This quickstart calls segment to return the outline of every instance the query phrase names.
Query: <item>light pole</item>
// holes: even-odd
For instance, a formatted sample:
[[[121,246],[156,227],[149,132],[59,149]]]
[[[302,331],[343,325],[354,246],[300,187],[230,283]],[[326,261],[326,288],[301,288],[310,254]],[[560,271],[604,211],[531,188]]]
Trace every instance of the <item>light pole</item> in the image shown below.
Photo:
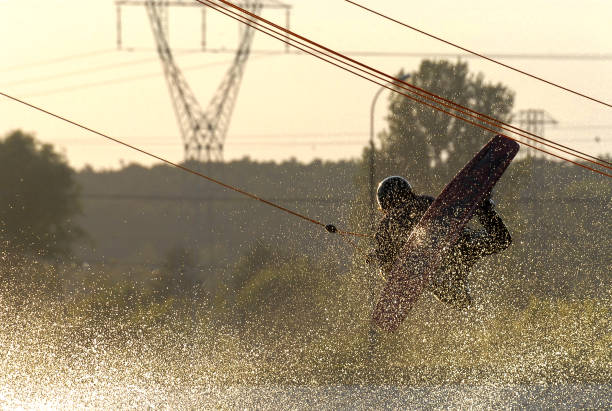
[[[375,94],[371,105],[370,130],[370,136],[369,181],[370,207],[370,220],[373,227],[375,219],[376,202],[375,195],[375,157],[374,134],[375,134],[374,123],[375,108],[379,95],[389,86],[397,83],[397,81],[393,81],[382,86]],[[410,74],[405,74],[397,78],[400,82],[410,77]]]
[[[374,120],[375,106],[378,98],[382,92],[384,90],[391,85],[396,84],[398,81],[393,81],[382,86],[376,93],[373,99],[371,106],[370,131],[369,186],[370,202],[370,217],[371,227],[374,227],[375,221],[376,204],[375,183],[375,157],[374,134]],[[377,332],[372,323],[370,325],[368,338],[369,340],[369,360],[373,360],[377,343]],[[370,293],[370,304],[373,310],[375,302],[375,281],[374,276],[371,276],[369,285]],[[399,77],[397,80],[402,81],[410,77],[410,74],[406,74]]]

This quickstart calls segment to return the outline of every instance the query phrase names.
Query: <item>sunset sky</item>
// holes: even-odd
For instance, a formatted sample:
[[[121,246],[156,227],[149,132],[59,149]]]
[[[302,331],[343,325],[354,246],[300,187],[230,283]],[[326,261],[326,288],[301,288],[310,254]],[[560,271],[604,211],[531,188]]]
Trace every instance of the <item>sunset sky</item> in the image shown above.
[[[174,161],[183,159],[181,139],[144,8],[135,6],[123,9],[123,46],[137,51],[116,50],[116,12],[114,0],[0,0],[0,91],[11,94]],[[499,57],[506,63],[607,102],[612,102],[612,24],[612,2],[606,0],[566,1],[451,1],[359,0],[362,4],[463,46],[489,55],[524,55],[519,58]],[[225,159],[248,157],[260,160],[281,160],[295,157],[301,161],[358,157],[369,136],[369,107],[378,86],[309,56],[284,54],[266,55],[257,51],[284,50],[284,46],[257,33],[227,138]],[[372,15],[341,0],[286,0],[292,7],[291,24],[293,31],[341,51],[420,53],[424,56],[458,54],[458,50]],[[546,130],[546,137],[593,154],[612,153],[612,109],[586,100],[477,58],[466,58],[473,72],[482,72],[488,81],[501,82],[516,92],[515,109],[542,108],[560,123]],[[152,164],[151,159],[6,99],[0,99],[0,136],[18,128],[35,133],[40,140],[57,145],[73,167],[115,168],[129,162]],[[181,53],[176,57],[202,107],[206,108],[233,56],[229,53]],[[172,47],[191,50],[200,46],[200,10],[191,7],[171,10],[170,29]],[[208,14],[208,39],[210,48],[235,48],[239,24],[211,10]],[[355,58],[388,73],[416,70],[423,56],[359,56]],[[376,130],[384,128],[386,94],[377,105]],[[272,9],[263,11],[265,17],[284,25],[285,13]],[[542,58],[548,55],[586,55],[606,58]]]

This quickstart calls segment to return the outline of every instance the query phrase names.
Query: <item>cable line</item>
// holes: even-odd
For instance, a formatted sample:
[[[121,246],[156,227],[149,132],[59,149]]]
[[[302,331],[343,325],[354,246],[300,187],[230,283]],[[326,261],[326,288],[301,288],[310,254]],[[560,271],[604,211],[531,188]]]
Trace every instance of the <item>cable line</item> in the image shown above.
[[[108,70],[120,67],[156,62],[159,60],[156,58],[146,58],[132,61],[109,64],[68,72],[26,79],[5,83],[0,84],[0,86],[12,86],[53,80],[65,77],[70,77],[76,75],[87,74],[95,72]]]
[[[163,72],[158,72],[128,76],[112,79],[79,84],[71,86],[40,91],[26,94],[25,97],[45,96],[67,92],[75,91],[86,88],[91,88],[108,85],[141,80],[155,77],[164,76]],[[217,66],[227,65],[231,60],[214,62],[190,66],[184,68],[182,71],[199,70]],[[251,58],[252,60],[269,56],[267,55],[260,55]]]
[[[370,237],[369,235],[346,231],[338,229],[335,225],[329,224],[325,224],[319,221],[282,206],[236,187],[222,182],[183,165],[178,164],[157,155],[113,137],[90,128],[82,124],[46,110],[40,107],[17,98],[0,91],[0,95],[19,103],[73,125],[100,136],[160,161],[174,167],[207,180],[230,190],[251,198],[258,201],[311,223],[324,227],[329,233],[336,233],[342,236]]]
[[[19,70],[26,68],[33,67],[38,67],[42,65],[53,64],[73,60],[92,57],[95,56],[117,52],[115,49],[103,49],[100,50],[83,53],[72,55],[65,56],[37,62],[31,63],[22,64],[0,68],[0,72],[4,72],[8,71]]]
[[[214,3],[210,0],[195,0],[200,3],[207,5],[217,11],[243,23],[251,26],[268,35],[351,73],[402,95],[408,98],[447,114],[463,121],[494,133],[499,132],[486,125],[480,124],[437,106],[433,104],[444,106],[476,120],[500,128],[505,129],[528,139],[567,153],[567,151],[541,142],[547,141],[560,147],[566,147],[559,144],[500,121],[493,118],[460,105],[417,87],[341,54],[291,31],[275,24],[266,19],[248,12],[240,7],[224,0],[218,0],[221,4]],[[502,136],[522,143],[522,144],[563,160],[611,178],[612,175],[585,165],[506,135]],[[573,153],[569,153],[602,167],[610,169],[610,163],[586,154],[597,161],[584,158],[574,153],[585,154],[568,147]],[[399,87],[428,101],[423,101],[413,96],[400,92]],[[267,27],[243,15],[247,15],[272,27]],[[371,77],[385,81],[382,84]],[[388,79],[395,83],[392,87],[389,83]],[[508,130],[507,126],[519,131]],[[419,93],[413,90],[421,90],[424,94]],[[232,8],[240,12],[235,12]]]
[[[397,84],[398,87],[411,92],[420,97],[427,99],[443,106],[457,111],[474,119],[513,133],[535,141],[543,145],[576,157],[582,160],[588,161],[605,168],[612,169],[612,163],[605,160],[541,137],[512,125],[505,123],[461,105],[457,104],[450,100],[441,97],[427,91],[402,81],[403,84]],[[29,94],[28,96],[36,96],[52,94],[60,92],[70,91],[86,87],[92,87],[110,84],[117,82],[134,80],[143,78],[144,76],[131,77],[108,81],[97,82],[65,88]],[[351,59],[349,60],[386,77],[393,79],[393,77]],[[433,98],[433,100],[414,91],[406,89],[404,85],[424,93]],[[382,80],[380,76],[367,72],[360,68],[357,69]],[[347,57],[328,49],[325,50],[332,52],[345,58]],[[333,59],[338,60],[338,59],[330,55]],[[525,133],[531,136],[535,138],[528,137]],[[284,41],[282,38],[278,40]],[[352,64],[351,67],[356,68]],[[251,20],[248,21],[255,23]]]
[[[576,150],[539,136],[476,111],[401,80],[364,64],[290,31],[254,14],[247,11],[224,0],[219,0],[220,2],[243,11],[243,13],[251,16],[287,33],[318,47],[325,51],[323,52],[294,39],[292,40],[305,47],[318,53],[322,53],[336,61],[340,62],[358,70],[366,74],[387,82],[396,83],[395,86],[399,87],[418,96],[448,108],[452,109],[477,120],[511,132],[534,141],[541,144],[571,155],[605,168],[612,169],[612,164],[602,159]],[[266,32],[262,29],[260,24],[209,0],[205,0],[210,7],[230,17],[250,26],[252,23],[259,27],[251,26],[279,40],[308,53],[314,55],[308,51],[289,43],[285,36],[281,38]],[[237,18],[211,6],[212,5],[223,8],[225,11],[239,17]],[[565,158],[557,156],[546,151],[540,150],[562,159]],[[273,31],[275,34],[280,35],[278,32],[266,27],[266,29]],[[396,92],[398,91],[390,88],[389,89],[388,84],[384,87]],[[544,141],[555,145],[559,147],[554,147],[549,144],[542,142]],[[426,94],[426,96],[414,91],[417,90]],[[322,59],[332,64],[337,65],[323,58]],[[346,70],[352,73],[362,76],[350,70]],[[414,90],[410,90],[403,86],[407,86]],[[410,98],[412,98],[402,93],[398,93]],[[429,105],[417,99],[416,101]],[[508,127],[518,131],[509,130]],[[315,57],[322,58],[316,54]],[[529,137],[525,134],[532,136],[534,138]],[[248,23],[240,19],[245,19]],[[201,3],[203,3],[199,0],[195,0]],[[573,153],[566,151],[571,150]],[[334,55],[341,58],[334,57]],[[374,81],[377,84],[382,85]]]
[[[497,52],[488,54],[490,58],[513,59],[536,60],[582,60],[607,61],[612,60],[612,53],[601,53],[597,54],[587,53],[564,53],[560,54],[548,53],[502,53]],[[342,54],[350,56],[373,57],[403,57],[436,58],[478,58],[480,57],[467,53],[427,52],[393,51],[353,50],[341,50]],[[207,48],[204,51],[200,48],[173,48],[173,51],[180,52],[193,52],[217,54],[235,54],[238,49],[230,48]],[[285,54],[302,55],[305,53],[297,51],[274,50],[270,49],[268,50],[260,49],[251,51],[251,55],[266,54],[287,55]],[[144,47],[129,47],[121,50],[128,52],[156,52],[156,49]]]
[[[88,74],[101,71],[111,70],[115,68],[124,67],[149,63],[157,62],[159,61],[158,57],[149,57],[136,60],[124,62],[120,62],[96,66],[73,71],[60,73],[51,75],[25,79],[0,84],[0,86],[12,86],[53,80],[65,77],[70,77],[75,75]],[[175,54],[182,56],[194,55],[195,51],[184,51]]]
[[[351,4],[383,18],[420,33],[454,47],[507,68],[537,80],[566,91],[598,103],[612,108],[612,104],[603,101],[579,92],[527,72],[506,64],[480,53],[476,52],[444,39],[402,22],[398,20],[351,0],[344,0]]]

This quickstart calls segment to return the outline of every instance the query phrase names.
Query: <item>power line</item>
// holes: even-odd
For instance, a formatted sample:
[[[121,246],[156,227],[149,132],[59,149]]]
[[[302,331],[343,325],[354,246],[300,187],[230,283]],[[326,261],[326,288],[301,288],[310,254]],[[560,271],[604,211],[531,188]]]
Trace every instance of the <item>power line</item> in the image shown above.
[[[33,97],[46,96],[68,92],[78,91],[82,89],[91,88],[128,82],[147,79],[149,78],[163,76],[163,72],[158,72],[156,73],[152,73],[130,76],[123,77],[111,80],[91,82],[89,83],[84,83],[73,86],[69,86],[26,94],[24,97]]]
[[[102,65],[82,69],[69,72],[64,72],[46,76],[42,76],[19,80],[0,84],[0,86],[12,86],[47,81],[54,80],[66,77],[71,77],[75,75],[89,74],[102,71],[111,70],[117,68],[138,65],[149,63],[158,62],[157,56],[152,58],[145,58],[133,61],[121,62]],[[175,53],[182,56],[189,55],[194,55],[196,52],[201,54],[201,50],[190,51],[186,51]]]
[[[90,74],[95,72],[104,71],[116,68],[149,63],[157,62],[157,58],[147,58],[134,61],[102,65],[84,69],[44,76],[31,78],[0,84],[0,86],[12,86],[54,80],[66,77],[70,77],[83,74]]]
[[[484,119],[491,119],[495,123],[491,123],[495,127],[500,127],[500,124],[506,124],[469,109],[466,109],[476,114],[478,116],[474,116],[461,110],[466,108],[421,89],[418,90],[425,92],[428,95],[423,95],[407,89],[401,85],[405,85],[414,89],[419,89],[414,86],[405,82],[398,81],[398,86],[404,90],[412,92],[420,97],[425,99],[433,103],[439,104],[446,107],[450,107],[451,109],[474,118],[478,121],[481,121],[490,124],[490,122]],[[337,56],[347,58],[340,54],[311,41],[290,31],[276,25],[260,17],[259,17],[248,14],[254,17],[284,31],[286,33],[284,37],[278,38],[282,41],[287,41],[288,35],[294,36],[309,43],[321,48],[324,51],[316,50],[310,46],[306,46],[323,55],[339,60],[338,58],[332,56],[332,54]],[[342,63],[354,69],[357,69],[369,75],[379,79],[383,76],[397,81],[394,77],[351,59],[348,59]],[[496,132],[496,130],[460,116],[460,115],[451,113],[424,101],[400,92],[396,89],[392,88],[389,85],[387,88],[391,89],[413,100],[443,112],[471,124],[492,132]],[[611,176],[610,175],[591,168],[587,166],[577,163],[558,155],[548,152],[547,153],[560,159],[564,160],[607,176]],[[381,84],[376,81],[356,72],[352,71],[348,67],[338,66],[352,73],[364,78],[377,84]],[[319,55],[312,54],[332,64],[339,65],[326,59]],[[246,11],[232,4],[232,7],[237,8],[243,12]],[[530,137],[514,132],[528,139],[533,139]],[[367,69],[359,68],[352,63]],[[220,7],[214,3],[208,2],[208,3]],[[300,48],[293,43],[290,43],[295,47]],[[221,0],[222,3],[231,4],[226,2]],[[297,42],[299,44],[303,46],[305,44]],[[542,139],[538,136],[533,136],[539,139]],[[523,142],[524,145],[531,146],[528,144]],[[247,21],[252,22],[251,20],[246,19]],[[241,20],[244,24],[248,24]],[[524,132],[524,131],[519,129],[519,131]],[[550,142],[553,143],[558,145],[558,143]],[[271,35],[265,31],[266,34]],[[608,168],[604,165],[601,166]],[[369,72],[366,70],[372,70]],[[302,50],[306,52],[303,48]]]
[[[240,141],[228,140],[225,145],[228,146],[236,145],[245,146],[282,146],[286,147],[305,146],[326,146],[330,147],[337,146],[363,146],[367,145],[367,141],[358,140],[340,141],[298,141],[294,142],[272,141],[261,140],[255,141],[244,140]],[[101,143],[79,140],[65,140],[56,142],[56,144],[75,144],[75,143],[88,146],[97,145],[102,145]],[[166,147],[171,147],[176,146],[176,142],[146,142],[147,146]]]
[[[492,58],[507,59],[538,60],[557,60],[612,61],[612,53],[514,53],[492,52],[486,55]],[[394,50],[385,51],[375,50],[350,50],[339,52],[345,55],[361,57],[395,57],[402,58],[406,57],[425,58],[481,58],[472,54],[466,53],[430,52],[418,52]],[[282,51],[269,49],[271,50],[256,50],[251,53],[255,55],[260,54],[275,54],[282,55],[286,54],[295,55],[307,55],[307,53],[297,50]],[[222,54],[232,54],[236,52],[236,49],[220,48],[206,48],[205,53]],[[140,47],[129,47],[121,50],[131,52],[154,52],[154,48]],[[203,52],[203,49],[193,48],[173,48],[173,50],[185,52]]]
[[[254,14],[226,0],[218,0],[218,4],[211,0],[195,0],[200,3],[205,4],[217,11],[258,30],[280,41],[290,45],[339,68],[400,94],[407,98],[487,131],[498,134],[500,129],[506,130],[532,141],[565,153],[572,155],[601,167],[611,169],[609,162],[568,147],[518,128],[427,91],[344,55],[276,24],[260,16]],[[570,159],[509,136],[502,134],[506,138],[521,142],[525,146],[536,149],[557,158],[605,176],[612,177],[612,175],[587,165],[579,163]],[[405,93],[412,93],[422,99]]]
[[[489,56],[494,58],[507,59],[542,60],[581,60],[608,61],[612,60],[612,54],[558,54],[552,53],[548,54],[534,53],[490,53]],[[346,53],[347,55],[360,56],[385,57],[404,57],[439,58],[477,58],[477,56],[465,53],[424,52],[378,51],[353,51]]]
[[[367,137],[368,133],[361,131],[339,131],[335,132],[317,131],[311,132],[289,133],[275,133],[243,134],[237,133],[231,135],[233,139],[240,138],[289,138],[299,138],[308,137],[327,138],[334,137],[332,138],[349,137]]]
[[[4,72],[23,69],[33,67],[39,67],[42,65],[55,64],[78,59],[89,58],[95,56],[117,52],[115,49],[101,49],[103,50],[91,51],[89,52],[71,55],[35,62],[30,63],[22,64],[0,68],[0,72]]]
[[[109,64],[51,75],[29,78],[0,84],[0,86],[13,86],[60,79],[72,76],[110,70],[117,68],[156,62],[159,58],[146,58],[134,61]],[[489,56],[499,58],[569,60],[612,60],[612,54],[597,55],[591,54],[578,55],[552,54],[489,54]],[[475,58],[478,57],[470,54],[401,52],[356,51],[342,53],[346,55],[359,56],[400,57]],[[260,51],[251,51],[251,54],[257,57],[291,54],[304,56],[308,54],[298,50],[282,51]],[[236,50],[230,49],[207,49],[205,53],[220,54],[235,54]],[[204,53],[199,49],[172,49],[179,54],[187,54]],[[128,80],[120,78],[108,80],[110,82],[123,82]],[[78,85],[68,90],[60,90],[56,92],[76,90],[82,86]],[[202,66],[187,67],[185,70],[189,70],[202,68]],[[63,61],[71,57],[55,59],[55,62]],[[83,88],[92,87],[88,84],[83,84]],[[113,84],[112,83],[93,83],[102,85]],[[91,57],[87,53],[79,57]],[[153,76],[146,73],[144,77]],[[11,67],[0,71],[11,70]],[[49,95],[57,91],[51,90]],[[154,51],[152,48],[145,51]],[[126,51],[134,51],[133,48]]]
[[[310,142],[322,141],[319,139],[337,139],[341,141],[355,141],[366,142],[367,133],[360,131],[319,132],[315,131],[312,132],[290,133],[269,133],[247,134],[234,134],[230,135],[233,141],[245,142],[254,141],[266,141],[269,139],[280,140],[294,139],[298,141],[305,139],[315,139],[307,141]],[[163,136],[159,135],[155,136],[146,136],[140,135],[138,136],[122,136],[122,138],[130,141],[165,142],[179,137],[175,135],[169,135]],[[68,139],[57,137],[53,138],[48,138],[48,140],[60,140],[66,142],[75,142],[84,141],[81,139]],[[349,139],[349,137],[363,137],[363,139]]]
[[[227,148],[246,147],[253,151],[249,152],[249,155],[258,153],[253,148],[261,150],[268,150],[274,147],[280,148],[302,148],[303,152],[312,155],[318,150],[340,149],[344,148],[351,150],[341,152],[341,156],[337,157],[338,160],[350,161],[358,156],[360,151],[355,151],[365,148],[368,144],[365,142],[356,140],[343,142],[323,142],[319,141],[301,142],[296,142],[252,141],[238,141],[228,140],[225,145]],[[59,146],[63,144],[69,144],[72,146],[97,147],[104,146],[103,142],[91,142],[80,140],[68,142],[64,141],[53,142]],[[162,149],[176,146],[175,142],[159,143],[151,143],[147,142],[147,147]],[[588,141],[594,144],[599,144],[592,139],[571,139],[567,141],[576,143]],[[601,157],[610,154],[609,150],[602,149],[597,152]],[[330,155],[329,151],[324,152],[319,152],[318,155]]]
[[[12,86],[54,80],[72,76],[110,70],[117,68],[156,62],[159,58],[146,58],[128,62],[121,62],[51,75],[19,80],[0,84],[0,86]],[[514,54],[492,53],[487,55],[494,58],[511,59],[534,59],[557,60],[612,60],[612,54]],[[396,57],[446,58],[477,58],[477,56],[470,54],[423,52],[405,52],[393,51],[389,52],[379,51],[350,51],[341,53],[351,56]],[[290,54],[303,56],[308,54],[297,50],[282,51],[268,50],[251,51],[252,56],[269,56]],[[206,49],[205,53],[213,54],[234,54],[238,50],[222,48],[224,49]],[[173,52],[180,54],[189,54],[204,53],[201,49],[179,49],[173,48]],[[124,51],[154,51],[154,49],[139,49],[131,48]],[[59,58],[54,61],[63,61],[67,58]],[[122,79],[117,79],[112,81],[122,82]],[[91,57],[87,54],[80,57]],[[0,71],[11,70],[11,67]]]
[[[103,85],[109,84],[109,82],[101,82],[96,83],[88,85],[88,86],[92,86]],[[566,160],[565,158],[549,153],[550,154],[561,159]],[[121,81],[135,79],[132,77],[128,79],[121,79]],[[57,92],[70,90],[68,89],[60,89],[62,90],[57,90]],[[585,154],[573,149],[571,150],[574,151],[580,154]],[[598,159],[595,157],[589,156],[603,162],[605,162],[604,160]],[[582,157],[573,153],[570,153],[570,154],[578,156],[580,158],[585,159]],[[483,118],[475,117],[478,120],[483,121],[485,121],[481,119]],[[567,147],[559,145],[558,143],[553,143],[555,144],[565,148],[567,148]],[[49,94],[47,93],[40,93],[37,95],[44,94]],[[426,97],[424,96],[423,96],[417,93],[420,97]],[[523,135],[521,136],[529,138],[528,136]],[[439,103],[439,101],[435,101],[433,102]],[[550,141],[551,140],[547,140],[543,139],[546,141]],[[139,76],[140,79],[143,76]],[[479,115],[480,117],[480,113],[476,113]],[[531,133],[527,133],[532,135],[534,135]],[[442,100],[447,101],[449,100],[446,100],[442,99]],[[457,109],[453,107],[452,107],[450,108]],[[453,114],[447,113],[448,114],[452,115]],[[473,122],[469,121],[467,121],[471,123]],[[562,151],[566,152],[567,151],[561,150]],[[417,101],[421,101],[419,100],[417,99]],[[463,118],[457,117],[461,119]],[[597,165],[601,165],[603,164],[599,164]],[[487,116],[482,115],[485,117]],[[465,119],[462,120],[466,121]],[[602,166],[606,167],[605,165]],[[380,73],[383,74],[385,73]],[[80,87],[82,86],[77,86]],[[478,124],[473,124],[476,125]],[[540,138],[542,137],[537,137]],[[269,34],[268,32],[267,34]],[[55,92],[54,90],[53,92]],[[430,92],[429,94],[431,94]],[[409,97],[408,95],[407,97]],[[452,103],[451,101],[450,103]],[[436,108],[435,106],[434,108]]]
[[[262,148],[261,146],[270,147],[323,147],[344,147],[348,146],[359,147],[364,147],[369,144],[365,139],[353,139],[330,141],[323,141],[320,139],[285,141],[278,141],[278,139],[272,139],[268,140],[264,139],[235,139],[231,138],[226,141],[225,146],[232,146],[236,145],[243,146],[256,146]],[[172,147],[176,145],[175,140],[179,138],[175,136],[165,141],[152,141],[144,138],[138,139],[127,137],[122,138],[131,141],[139,141],[151,147]],[[97,146],[104,144],[101,142],[94,142],[81,139],[60,139],[62,138],[52,139],[46,139],[56,144],[65,144],[91,146]],[[601,143],[601,141],[597,141],[592,137],[584,137],[582,138],[572,138],[568,141],[577,142],[590,142]]]
[[[273,132],[275,133],[260,133],[246,134],[238,133],[229,135],[233,141],[245,142],[252,141],[282,140],[293,139],[297,141],[302,141],[308,139],[307,142],[316,142],[326,138],[326,140],[335,139],[343,141],[367,142],[368,133],[361,131],[338,131],[334,132],[320,131],[314,131],[310,132],[284,133]],[[174,135],[156,135],[148,136],[140,135],[134,136],[121,136],[125,139],[133,141],[139,140],[154,141],[167,141],[178,137]],[[553,127],[556,129],[608,129],[612,130],[612,125],[587,125],[574,124],[570,125],[557,125]],[[585,137],[578,137],[572,139],[588,140],[592,140],[593,136]],[[61,140],[64,138],[56,137],[54,138],[49,138],[49,140]],[[82,139],[73,139],[68,142],[73,142],[82,141]],[[350,139],[350,137],[361,137],[364,139]]]
[[[77,85],[64,87],[26,94],[24,97],[36,97],[76,91],[87,88],[92,88],[109,85],[141,80],[150,78],[163,76],[164,72],[157,72],[153,73],[149,73],[123,77],[114,79],[78,84]],[[228,65],[229,61],[223,61],[221,62],[216,62],[192,66],[182,69],[186,71],[206,69],[216,66]],[[256,56],[254,59],[264,57],[262,56]]]
[[[612,108],[612,104],[603,101],[561,85],[550,81],[522,70],[503,63],[483,54],[471,50],[457,44],[444,39],[402,22],[375,10],[371,9],[351,0],[344,0],[351,4],[383,18],[420,33],[466,52],[487,60],[504,67],[550,85],[606,106]]]

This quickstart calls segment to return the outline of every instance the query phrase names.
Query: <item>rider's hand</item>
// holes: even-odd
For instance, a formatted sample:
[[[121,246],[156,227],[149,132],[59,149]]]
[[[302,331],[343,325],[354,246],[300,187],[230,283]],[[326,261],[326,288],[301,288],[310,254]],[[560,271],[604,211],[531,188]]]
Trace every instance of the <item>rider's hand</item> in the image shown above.
[[[476,210],[476,214],[479,215],[486,215],[490,214],[493,210],[495,206],[495,203],[491,199],[490,197],[486,199],[478,206]]]

